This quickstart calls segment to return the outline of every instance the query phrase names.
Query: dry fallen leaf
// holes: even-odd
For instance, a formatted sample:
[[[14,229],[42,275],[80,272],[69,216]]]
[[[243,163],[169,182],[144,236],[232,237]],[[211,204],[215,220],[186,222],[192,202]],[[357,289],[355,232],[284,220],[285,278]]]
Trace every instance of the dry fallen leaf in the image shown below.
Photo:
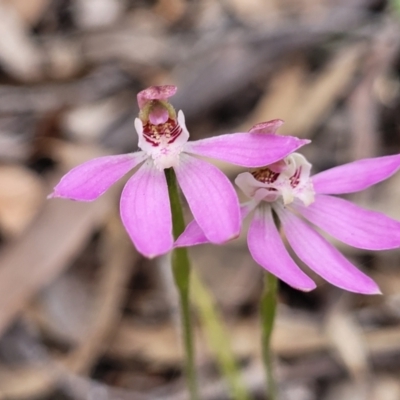
[[[15,165],[0,166],[0,229],[5,236],[15,237],[22,233],[30,223],[40,207],[44,200],[46,193],[44,185],[38,175],[23,167]]]
[[[42,14],[49,5],[52,0],[28,0],[30,1],[22,0],[3,0],[4,2],[9,4],[13,6],[20,16],[23,21],[30,25],[34,25],[38,21]]]
[[[11,6],[0,2],[0,60],[2,67],[6,69],[12,76],[25,81],[33,81],[39,79],[42,75],[42,55],[37,45],[28,34],[28,28],[17,11]]]

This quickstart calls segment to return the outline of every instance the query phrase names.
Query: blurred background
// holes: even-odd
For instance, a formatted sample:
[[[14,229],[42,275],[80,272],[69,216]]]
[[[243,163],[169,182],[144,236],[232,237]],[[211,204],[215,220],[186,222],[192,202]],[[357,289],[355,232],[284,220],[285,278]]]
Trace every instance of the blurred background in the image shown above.
[[[137,254],[121,226],[118,213],[118,201],[123,181],[94,203],[86,204],[45,198],[59,178],[72,167],[95,156],[136,151],[137,137],[133,123],[137,114],[136,93],[151,84],[177,84],[178,93],[171,101],[177,109],[183,108],[193,140],[228,132],[245,131],[257,122],[280,118],[286,121],[280,132],[314,140],[302,151],[318,171],[360,158],[398,153],[400,149],[400,1],[375,0],[0,0],[0,399],[135,400],[186,399],[176,313],[176,296],[166,258],[149,261]],[[378,282],[384,296],[363,296],[343,292],[312,275],[320,287],[307,295],[280,284],[278,316],[273,342],[282,400],[400,400],[400,251],[366,252],[336,243],[343,253]],[[251,399],[265,399],[259,340],[258,303],[262,287],[262,271],[249,256],[244,236],[223,247],[206,246],[190,249],[196,267],[214,296],[229,333],[229,338]],[[196,325],[197,358],[203,398],[211,400],[229,399],[226,385],[219,372],[200,321]],[[352,198],[357,203],[400,219],[400,174]],[[233,179],[241,169],[218,164]]]

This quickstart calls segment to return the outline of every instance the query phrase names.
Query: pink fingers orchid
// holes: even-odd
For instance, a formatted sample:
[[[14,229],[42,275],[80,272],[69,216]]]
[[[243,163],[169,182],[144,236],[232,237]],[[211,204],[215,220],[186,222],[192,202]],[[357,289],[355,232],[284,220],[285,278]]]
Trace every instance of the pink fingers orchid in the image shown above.
[[[128,154],[107,156],[94,159],[74,168],[63,177],[49,197],[59,197],[82,201],[93,201],[105,192],[118,180],[134,168],[138,167],[123,189],[120,202],[120,210],[122,221],[131,239],[139,252],[146,256],[151,257],[163,254],[171,250],[173,246],[172,222],[167,183],[164,169],[173,168],[180,186],[194,217],[208,241],[215,243],[221,243],[239,235],[241,222],[239,204],[233,187],[222,171],[196,156],[211,157],[242,166],[253,168],[274,162],[286,156],[308,142],[297,138],[253,133],[233,133],[196,141],[188,142],[189,135],[182,110],[177,113],[168,100],[176,93],[176,87],[171,85],[150,87],[138,94],[139,116],[134,122],[139,138],[138,145],[141,151]],[[268,129],[272,134],[280,126],[281,120],[271,121]]]
[[[362,249],[377,250],[391,249],[400,247],[400,223],[380,213],[364,209],[346,200],[331,195],[361,191],[389,177],[400,168],[400,155],[389,156],[362,160],[339,166],[310,177],[311,166],[303,156],[297,153],[293,153],[282,160],[252,171],[239,174],[235,182],[251,200],[241,206],[242,219],[254,210],[254,214],[247,236],[248,248],[254,260],[264,268],[294,288],[306,291],[315,289],[315,283],[299,268],[286,249],[283,243],[274,219],[274,214],[278,219],[289,244],[300,260],[330,283],[348,291],[369,294],[377,294],[381,292],[375,282],[352,264],[313,227],[319,227],[330,235],[351,246]],[[193,220],[176,242],[176,247],[206,243],[207,239],[198,224]]]

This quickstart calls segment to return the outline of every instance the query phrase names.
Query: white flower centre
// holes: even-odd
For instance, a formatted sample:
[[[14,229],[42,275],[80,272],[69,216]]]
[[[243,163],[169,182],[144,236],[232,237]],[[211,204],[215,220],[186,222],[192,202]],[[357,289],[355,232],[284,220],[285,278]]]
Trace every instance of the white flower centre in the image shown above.
[[[259,201],[275,202],[281,199],[285,205],[292,203],[296,198],[302,201],[306,205],[312,204],[315,194],[310,176],[311,164],[300,154],[294,153],[284,159],[271,165],[249,172],[239,174],[235,181],[242,191],[249,197]]]
[[[179,162],[179,156],[183,149],[184,145],[190,136],[186,128],[184,116],[181,110],[179,111],[177,119],[168,118],[165,122],[157,124],[152,123],[150,120],[144,125],[138,117],[135,121],[135,126],[139,137],[138,146],[153,159],[155,166],[161,170],[172,167],[178,166]]]

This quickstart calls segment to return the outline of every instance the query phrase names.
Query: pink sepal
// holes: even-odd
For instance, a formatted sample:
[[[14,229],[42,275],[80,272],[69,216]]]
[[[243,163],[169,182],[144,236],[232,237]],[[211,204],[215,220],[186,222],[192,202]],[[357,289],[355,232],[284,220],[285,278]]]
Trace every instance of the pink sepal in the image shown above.
[[[177,91],[177,87],[173,85],[164,85],[160,86],[152,86],[142,91],[137,94],[137,98],[140,110],[142,109],[146,103],[152,100],[166,100],[174,95]]]

